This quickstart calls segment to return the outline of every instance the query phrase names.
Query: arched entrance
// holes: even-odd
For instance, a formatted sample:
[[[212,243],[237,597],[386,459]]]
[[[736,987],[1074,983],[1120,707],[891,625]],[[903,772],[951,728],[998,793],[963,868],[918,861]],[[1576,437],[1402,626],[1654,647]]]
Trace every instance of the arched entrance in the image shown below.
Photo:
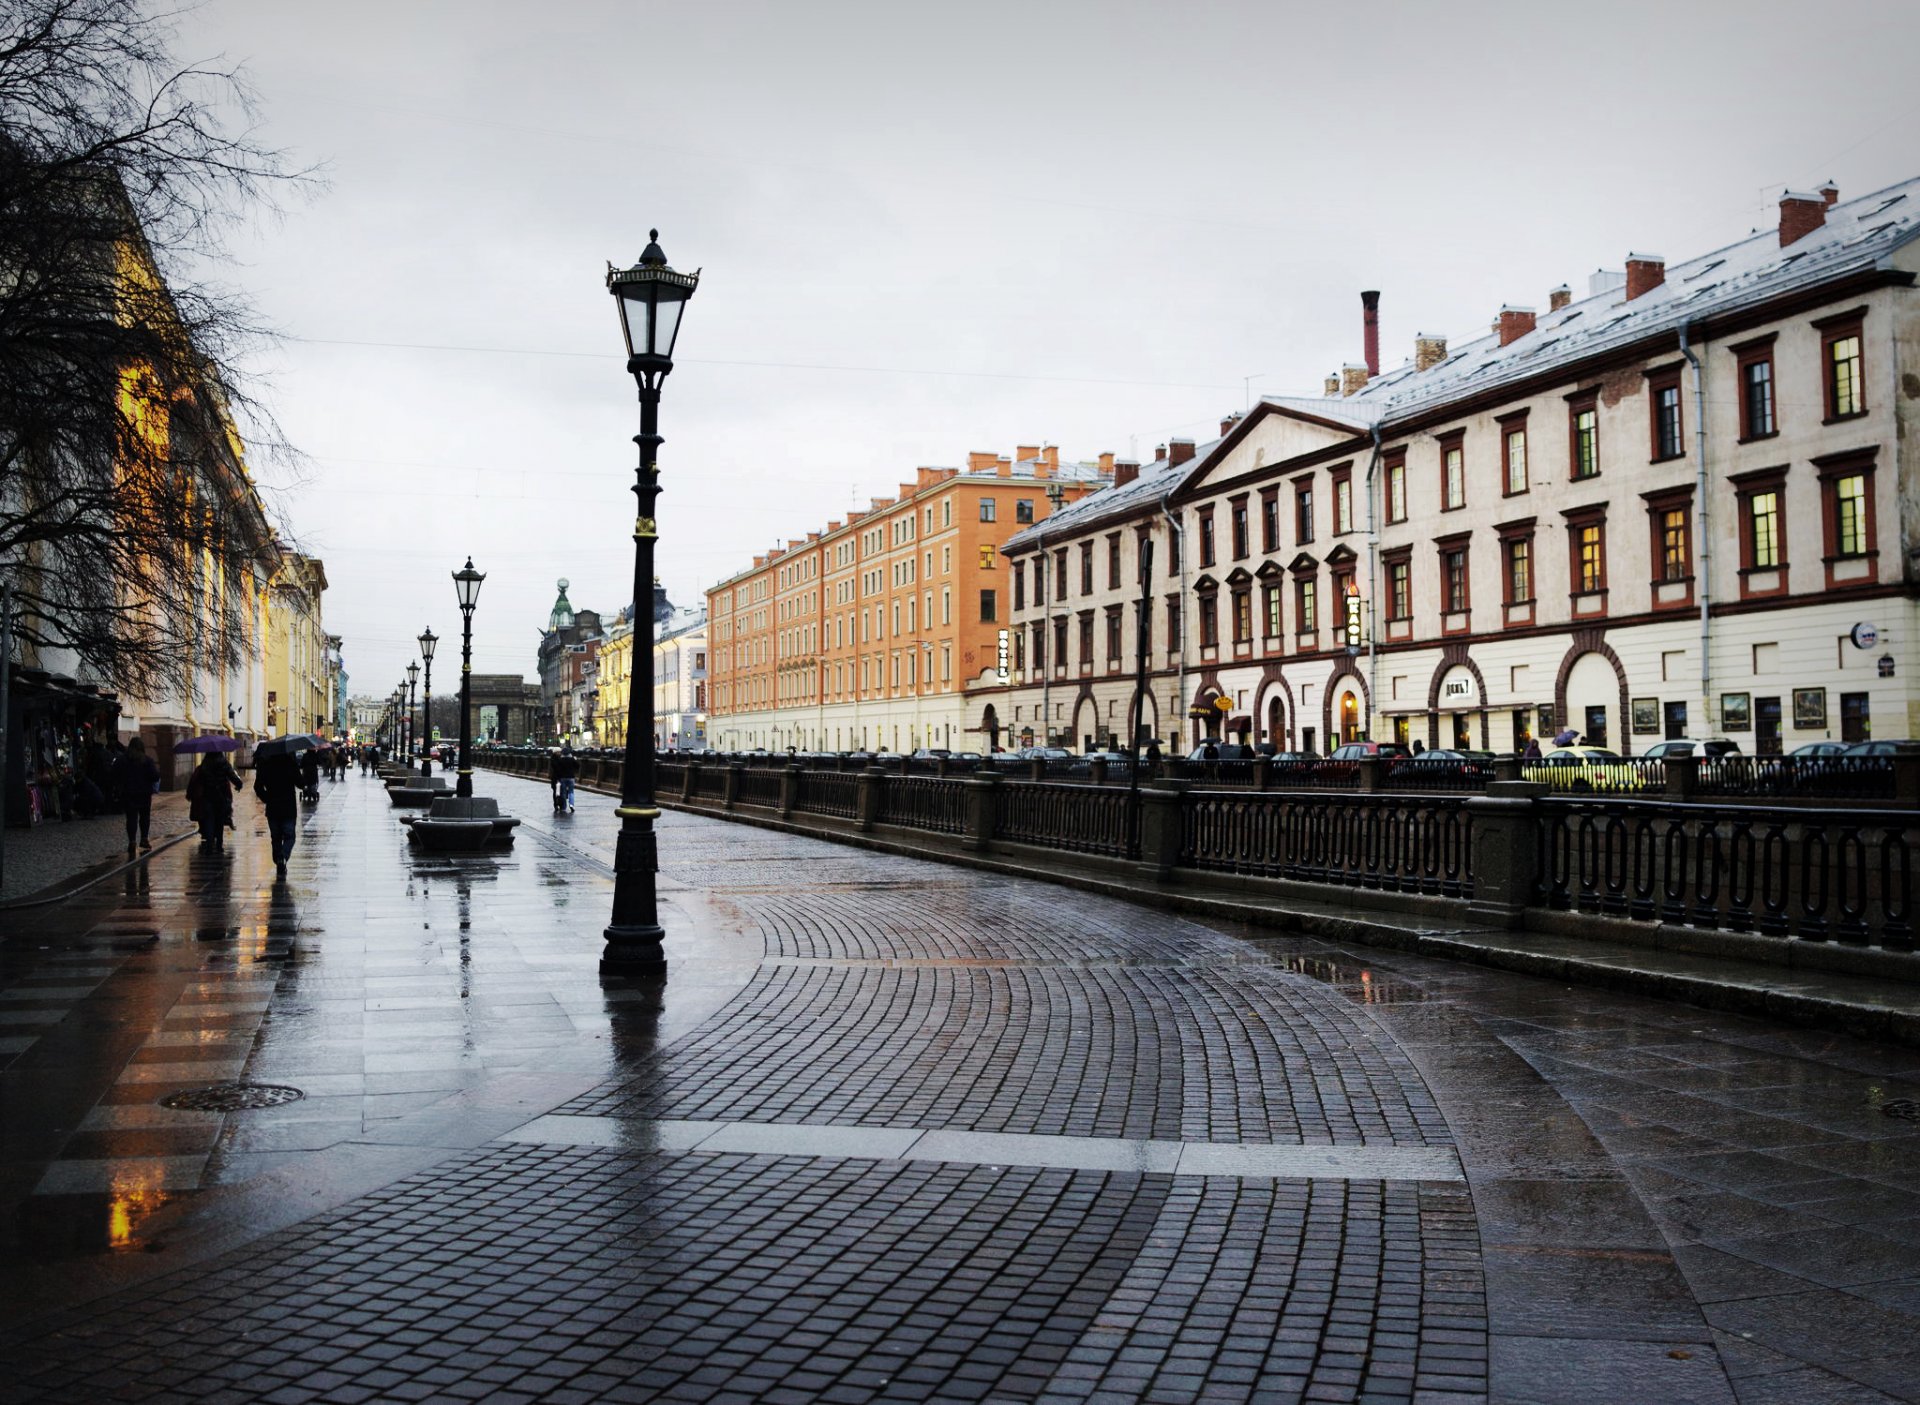
[[[1339,740],[1343,744],[1360,739],[1362,730],[1360,701],[1357,690],[1350,684],[1343,684],[1338,691],[1335,704]]]
[[[1623,684],[1613,660],[1598,651],[1588,651],[1575,658],[1566,673],[1564,713],[1556,733],[1569,728],[1579,733],[1581,744],[1619,749],[1627,745],[1626,722],[1620,702]]]
[[[993,704],[987,704],[982,715],[981,729],[987,739],[987,749],[989,753],[998,750],[1000,745],[1000,725],[997,715],[997,710]]]
[[[1469,665],[1461,663],[1445,669],[1440,676],[1435,693],[1436,721],[1429,741],[1432,745],[1460,750],[1471,750],[1484,747],[1487,734],[1484,699],[1479,676]]]

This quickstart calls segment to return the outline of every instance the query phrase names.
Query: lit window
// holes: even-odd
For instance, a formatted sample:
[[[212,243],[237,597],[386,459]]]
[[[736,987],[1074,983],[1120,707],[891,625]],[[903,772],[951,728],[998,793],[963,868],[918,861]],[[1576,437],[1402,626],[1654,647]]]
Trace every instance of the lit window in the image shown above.
[[[1833,484],[1836,555],[1844,557],[1865,555],[1868,549],[1866,525],[1866,480],[1864,475],[1853,474],[1836,479]]]
[[[1443,452],[1443,510],[1459,509],[1465,505],[1464,473],[1464,450],[1457,444],[1448,446]]]
[[[1676,507],[1664,510],[1660,515],[1661,579],[1666,582],[1684,581],[1689,571],[1689,559],[1687,513],[1685,509]]]
[[[1864,413],[1861,338],[1858,332],[1832,338],[1827,344],[1828,364],[1828,401],[1830,418],[1840,418]]]
[[[1336,480],[1334,506],[1336,536],[1352,531],[1352,491],[1350,478],[1343,477]]]
[[[1268,584],[1263,590],[1264,636],[1270,638],[1277,637],[1281,632],[1281,589],[1276,585]]]
[[[1531,601],[1533,597],[1531,578],[1531,541],[1523,538],[1506,543],[1508,602],[1517,604]]]
[[[1604,587],[1604,560],[1603,529],[1598,523],[1579,526],[1575,532],[1576,553],[1579,587],[1580,592],[1596,592]]]
[[[1250,642],[1252,635],[1252,613],[1250,592],[1242,590],[1234,592],[1232,599],[1234,639],[1236,643]]]
[[[1400,522],[1405,520],[1407,515],[1406,488],[1406,470],[1404,460],[1397,460],[1389,464],[1387,471],[1387,517],[1389,522]]]
[[[994,569],[995,561],[995,547],[991,544],[983,544],[979,549],[979,555],[980,569],[985,570]]]
[[[1748,499],[1748,525],[1752,564],[1757,569],[1777,568],[1781,564],[1780,499],[1778,491],[1769,490],[1752,494]]]

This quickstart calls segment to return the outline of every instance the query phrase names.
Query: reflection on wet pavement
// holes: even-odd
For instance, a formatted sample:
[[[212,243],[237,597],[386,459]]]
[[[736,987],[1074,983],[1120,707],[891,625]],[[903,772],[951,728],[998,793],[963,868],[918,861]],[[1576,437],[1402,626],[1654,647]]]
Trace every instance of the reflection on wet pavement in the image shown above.
[[[710,1389],[866,1398],[966,1379],[992,1398],[1247,1398],[1262,1381],[1281,1399],[1487,1399],[1551,1399],[1763,1402],[1915,1398],[1920,1127],[1886,1110],[1920,1096],[1920,1053],[1445,962],[1207,925],[1078,893],[674,814],[663,823],[661,890],[672,974],[659,984],[603,984],[596,975],[615,829],[605,796],[552,817],[542,784],[480,777],[525,823],[511,855],[414,859],[377,783],[357,778],[326,789],[281,884],[256,833],[219,858],[179,849],[6,929],[0,964],[0,1245],[8,1264],[0,1304],[35,1327],[5,1343],[32,1367],[32,1399],[206,1385],[203,1340],[281,1374],[232,1382],[235,1398],[293,1398],[318,1359],[355,1399],[510,1381],[583,1398]],[[163,1107],[169,1095],[231,1081],[299,1088],[298,1101],[232,1113]],[[429,1263],[417,1319],[380,1287],[394,1264]],[[333,1302],[369,1306],[366,1339],[339,1347]]]

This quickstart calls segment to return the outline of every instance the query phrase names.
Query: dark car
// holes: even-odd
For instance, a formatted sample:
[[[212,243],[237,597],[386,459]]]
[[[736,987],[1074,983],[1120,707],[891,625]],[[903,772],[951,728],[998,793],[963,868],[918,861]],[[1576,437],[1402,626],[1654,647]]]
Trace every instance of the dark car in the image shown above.
[[[1389,784],[1397,788],[1423,788],[1474,789],[1483,787],[1493,776],[1492,754],[1452,749],[1432,749],[1417,755],[1409,754],[1393,757],[1388,764],[1387,777]]]
[[[1214,756],[1208,757],[1206,743],[1191,751],[1186,759],[1190,761],[1216,760],[1221,761],[1252,761],[1257,754],[1252,746],[1231,743],[1213,743]]]
[[[1380,758],[1389,762],[1399,759],[1410,759],[1415,755],[1408,746],[1393,742],[1355,741],[1342,744],[1333,750],[1316,768],[1316,776],[1324,782],[1338,785],[1350,783],[1358,773],[1360,762],[1365,759]]]

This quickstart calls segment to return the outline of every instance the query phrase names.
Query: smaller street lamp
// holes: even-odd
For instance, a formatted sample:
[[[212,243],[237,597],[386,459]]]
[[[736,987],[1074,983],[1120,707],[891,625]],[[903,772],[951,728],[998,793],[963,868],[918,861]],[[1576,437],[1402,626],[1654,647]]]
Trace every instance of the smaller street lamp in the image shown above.
[[[417,637],[425,667],[423,685],[425,741],[428,748],[427,771],[431,775],[432,764],[431,751],[433,740],[433,732],[431,720],[431,668],[438,639],[429,626]]]
[[[415,726],[415,705],[417,701],[417,686],[420,669],[418,663],[409,663],[406,670],[407,676],[407,720],[409,735],[408,761],[411,766],[413,756],[419,745],[419,734]]]
[[[462,618],[462,649],[458,769],[456,796],[468,799],[473,794],[470,752],[471,623],[484,573],[476,571],[470,556],[463,569],[452,574]]]

